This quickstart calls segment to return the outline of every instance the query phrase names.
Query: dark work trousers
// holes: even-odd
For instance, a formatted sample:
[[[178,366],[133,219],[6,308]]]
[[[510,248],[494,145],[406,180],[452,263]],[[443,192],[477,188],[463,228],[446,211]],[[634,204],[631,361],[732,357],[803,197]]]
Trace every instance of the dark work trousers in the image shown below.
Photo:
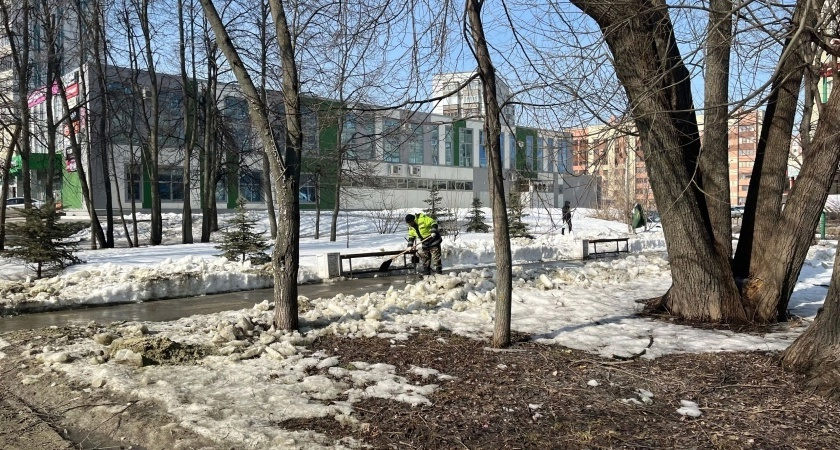
[[[441,246],[439,245],[426,248],[418,248],[416,255],[420,258],[422,265],[417,267],[418,273],[427,274],[431,274],[431,266],[433,266],[435,273],[442,274]]]

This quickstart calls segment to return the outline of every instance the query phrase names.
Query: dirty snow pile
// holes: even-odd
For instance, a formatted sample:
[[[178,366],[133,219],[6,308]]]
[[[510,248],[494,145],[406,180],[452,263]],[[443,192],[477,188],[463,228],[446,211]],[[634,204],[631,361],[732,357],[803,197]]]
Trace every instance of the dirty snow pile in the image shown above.
[[[360,399],[372,397],[417,405],[426,404],[441,385],[461,382],[433,367],[414,367],[404,372],[375,361],[350,361],[326,351],[310,352],[303,345],[323,335],[336,334],[349,337],[377,337],[398,345],[420,329],[445,330],[471,337],[492,335],[496,293],[493,269],[469,269],[425,278],[404,288],[355,296],[339,295],[332,298],[301,299],[300,332],[277,331],[271,325],[274,311],[267,301],[245,310],[193,316],[170,322],[128,323],[105,326],[94,323],[46,346],[36,340],[24,354],[34,363],[43,364],[45,373],[56,369],[91,389],[107,389],[137,398],[154,399],[178,420],[177,424],[224,444],[247,448],[343,448],[358,444],[350,440],[331,442],[319,433],[286,431],[276,425],[285,419],[330,417],[343,423],[355,423],[353,407]],[[579,267],[514,269],[512,329],[531,335],[538,342],[558,344],[609,357],[639,355],[645,359],[685,352],[783,350],[803,329],[792,327],[761,336],[691,328],[638,317],[639,300],[663,294],[670,284],[669,262],[659,257],[638,255],[615,260],[592,262]],[[674,414],[697,415],[700,409],[690,400],[674,408]],[[657,393],[640,390],[638,402],[651,401]],[[598,380],[589,380],[587,388],[599,389]],[[812,282],[826,275],[812,272]],[[284,408],[264,408],[267,403]],[[37,377],[22,382],[38,383]],[[795,311],[800,299],[791,304]]]

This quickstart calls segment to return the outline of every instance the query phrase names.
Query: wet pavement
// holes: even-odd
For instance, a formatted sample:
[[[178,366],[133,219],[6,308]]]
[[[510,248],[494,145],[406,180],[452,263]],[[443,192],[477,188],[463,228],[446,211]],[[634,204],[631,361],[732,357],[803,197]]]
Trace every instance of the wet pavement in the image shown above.
[[[77,309],[27,314],[16,316],[0,317],[0,332],[42,328],[53,326],[85,325],[93,321],[100,323],[108,323],[118,321],[168,321],[199,314],[209,314],[223,311],[249,308],[266,300],[273,301],[273,289],[254,290],[176,299],[159,300],[136,303],[89,307]],[[385,276],[360,278],[323,283],[299,285],[298,295],[312,299],[330,297],[340,294],[360,296],[366,293],[387,291],[391,287],[402,290],[407,284],[417,282],[420,278],[415,275],[408,275],[404,273]],[[583,261],[559,261],[527,264],[521,265],[527,267],[545,266],[556,267],[578,267],[583,265]],[[471,270],[477,267],[470,267],[456,270]]]

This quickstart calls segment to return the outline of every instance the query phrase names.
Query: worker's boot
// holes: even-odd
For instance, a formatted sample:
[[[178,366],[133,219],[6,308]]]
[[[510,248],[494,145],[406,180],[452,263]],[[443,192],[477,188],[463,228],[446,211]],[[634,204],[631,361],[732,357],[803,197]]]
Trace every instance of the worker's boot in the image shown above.
[[[442,273],[442,268],[441,266],[437,266],[435,269],[435,273],[438,274],[442,274],[443,272]]]

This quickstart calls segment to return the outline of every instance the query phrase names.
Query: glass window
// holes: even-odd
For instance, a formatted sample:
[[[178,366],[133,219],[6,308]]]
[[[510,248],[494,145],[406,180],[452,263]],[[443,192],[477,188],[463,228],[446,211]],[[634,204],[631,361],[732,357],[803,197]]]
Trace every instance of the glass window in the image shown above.
[[[131,201],[132,199],[138,201],[142,201],[142,191],[141,187],[142,178],[139,166],[129,166],[126,171],[125,184],[124,182],[125,190],[125,195],[124,197],[126,201]]]
[[[500,132],[499,145],[499,153],[502,160],[502,164],[504,167],[504,158],[505,152],[504,153],[505,144],[504,146],[505,140],[505,136],[504,132]]]
[[[398,131],[399,131],[399,121],[391,118],[385,118],[383,125],[383,160],[387,162],[392,162],[396,163],[400,162],[400,151]]]
[[[342,144],[344,147],[348,158],[353,159],[370,160],[374,158],[374,150],[372,136],[372,124],[368,117],[356,114],[348,114],[345,118],[345,122],[342,131]]]
[[[509,153],[510,169],[519,169],[516,155],[516,140],[514,135],[510,135],[509,140]]]
[[[487,161],[486,148],[484,131],[479,129],[479,167],[487,167]]]
[[[434,126],[431,132],[431,136],[430,138],[431,142],[432,162],[433,165],[439,165],[439,131],[438,126]]]
[[[533,170],[534,166],[534,143],[533,136],[530,135],[526,136],[525,149],[525,167],[529,170]]]
[[[228,186],[227,179],[226,175],[222,175],[216,185],[215,192],[215,200],[218,202],[227,202],[228,196]]]
[[[408,163],[412,164],[424,164],[423,151],[423,136],[418,126],[412,133],[410,143]]]
[[[319,125],[317,112],[311,108],[303,105],[302,110],[301,117],[303,141],[302,146],[302,154],[307,155],[317,155],[319,150]]]
[[[243,98],[231,96],[224,97],[224,115],[234,120],[246,120],[248,117],[248,106],[246,100]],[[180,104],[180,97],[178,100],[178,104]]]
[[[537,141],[536,168],[539,172],[545,170],[544,152],[544,148],[545,138],[540,137]]]
[[[161,201],[170,201],[183,200],[183,170],[180,168],[160,168],[158,176],[158,184]]]
[[[262,177],[262,173],[257,171],[243,171],[240,175],[239,188],[240,196],[249,202],[259,202],[264,200],[263,194]]]
[[[459,128],[459,166],[468,167],[472,167],[473,143],[473,130],[469,128]]]
[[[299,203],[314,203],[316,199],[316,192],[315,185],[314,181],[311,176],[303,175],[301,176],[302,184],[299,189]]]
[[[453,166],[453,148],[452,137],[452,126],[446,124],[445,129],[445,166]]]

